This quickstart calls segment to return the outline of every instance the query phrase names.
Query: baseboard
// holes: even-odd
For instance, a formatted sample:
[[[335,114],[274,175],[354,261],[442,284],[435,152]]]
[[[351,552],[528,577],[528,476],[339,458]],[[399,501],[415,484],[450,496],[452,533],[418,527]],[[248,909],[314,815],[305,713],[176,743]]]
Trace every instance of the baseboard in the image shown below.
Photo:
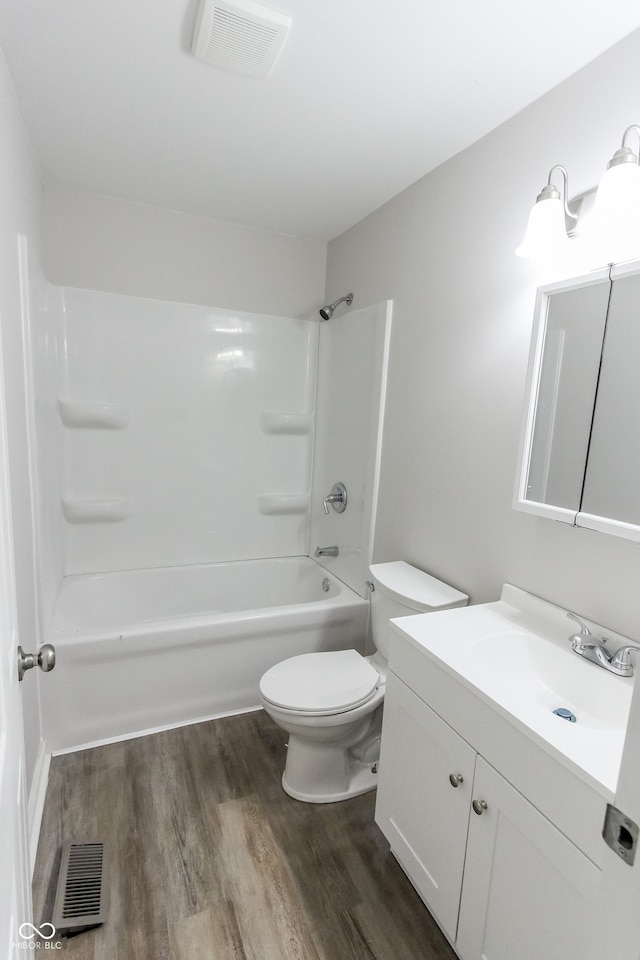
[[[51,758],[51,754],[47,750],[45,741],[41,739],[35,765],[27,806],[28,835],[29,839],[29,862],[31,877],[33,875],[44,808]]]
[[[139,730],[102,739],[53,750],[50,755],[54,757],[107,745],[113,743],[126,741],[181,727],[256,711],[263,709],[259,704],[248,707],[204,716],[193,719],[178,721],[167,724]]]

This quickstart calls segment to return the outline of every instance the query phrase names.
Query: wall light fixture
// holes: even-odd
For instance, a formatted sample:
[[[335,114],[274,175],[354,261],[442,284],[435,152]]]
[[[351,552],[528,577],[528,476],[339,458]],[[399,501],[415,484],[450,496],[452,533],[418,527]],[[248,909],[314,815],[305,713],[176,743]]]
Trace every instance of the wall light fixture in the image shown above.
[[[633,133],[640,139],[640,126],[634,124],[625,129],[621,146],[610,160],[593,199],[594,190],[568,201],[568,177],[566,169],[560,165],[554,165],[550,171],[547,185],[541,191],[531,212],[523,241],[516,251],[516,255],[534,260],[538,265],[555,263],[566,271],[573,265],[581,264],[593,268],[640,257],[640,151],[634,152],[627,142]],[[560,171],[563,179],[563,193],[553,183],[554,171]]]
[[[585,238],[592,248],[594,261],[599,261],[596,265],[612,262],[619,262],[640,257],[640,168],[638,155],[628,146],[627,141],[633,132],[640,139],[640,125],[631,125],[624,132],[621,146],[614,154],[601,178],[595,198],[593,211],[585,228]]]
[[[565,216],[577,222],[577,215],[570,210],[568,200],[568,173],[562,165],[557,164],[552,167],[549,173],[547,184],[543,187],[530,213],[524,239],[516,251],[517,256],[538,260],[565,255],[568,251],[569,240],[566,227]],[[560,171],[563,179],[563,197],[552,181],[554,170]]]

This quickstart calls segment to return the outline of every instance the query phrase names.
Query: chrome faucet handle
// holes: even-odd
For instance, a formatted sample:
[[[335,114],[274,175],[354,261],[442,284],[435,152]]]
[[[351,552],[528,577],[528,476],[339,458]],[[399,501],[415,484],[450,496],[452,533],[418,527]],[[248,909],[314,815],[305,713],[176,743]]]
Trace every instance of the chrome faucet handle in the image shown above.
[[[573,634],[569,639],[575,651],[605,647],[608,642],[608,638],[603,636],[597,637],[592,634],[589,627],[578,617],[571,613],[567,613],[567,617],[572,619],[579,624],[581,628],[581,632],[577,634]]]
[[[334,484],[331,491],[323,500],[324,514],[329,515],[329,505],[333,506],[334,511],[341,513],[346,509],[347,503],[347,490],[343,483],[339,482]]]
[[[610,665],[611,671],[623,676],[633,676],[633,667],[630,658],[631,653],[640,653],[640,648],[634,644],[621,646],[616,652],[611,660]]]
[[[598,645],[595,641],[588,626],[578,617],[571,613],[567,613],[567,617],[575,621],[580,627],[580,633],[572,634],[569,638],[573,651],[583,654],[588,648],[592,648]],[[591,638],[591,642],[587,642],[587,638]]]
[[[573,636],[592,636],[591,632],[588,626],[577,616],[569,612],[565,615],[569,618],[575,621],[580,626],[581,630],[580,634]]]
[[[606,637],[597,637],[592,634],[588,626],[579,618],[573,614],[567,612],[568,617],[578,623],[581,628],[581,632],[570,636],[569,639],[573,651],[589,660],[595,662],[608,669],[613,656],[606,647],[608,640]]]

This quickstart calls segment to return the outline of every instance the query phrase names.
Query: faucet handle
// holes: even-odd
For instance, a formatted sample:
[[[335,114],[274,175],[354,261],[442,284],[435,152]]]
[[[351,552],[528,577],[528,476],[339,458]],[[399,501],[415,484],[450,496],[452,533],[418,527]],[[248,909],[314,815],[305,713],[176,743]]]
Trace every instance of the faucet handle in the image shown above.
[[[347,503],[347,490],[343,483],[339,482],[334,484],[330,493],[323,500],[324,514],[329,515],[329,503],[337,513],[341,513],[346,509]]]
[[[589,627],[578,617],[571,613],[567,613],[567,617],[575,621],[581,628],[580,633],[576,633],[570,636],[569,640],[574,651],[582,655],[588,650],[594,650],[598,648],[602,651],[608,640],[606,637],[597,637],[593,636]],[[603,651],[606,655],[607,652]]]
[[[630,653],[640,653],[640,649],[636,644],[619,647],[611,661],[611,668],[613,672],[619,673],[624,676],[633,676],[633,669],[630,658]]]
[[[569,612],[565,615],[569,618],[575,621],[579,625],[581,629],[580,634],[576,635],[577,637],[591,636],[591,632],[589,628],[579,617],[572,613]]]

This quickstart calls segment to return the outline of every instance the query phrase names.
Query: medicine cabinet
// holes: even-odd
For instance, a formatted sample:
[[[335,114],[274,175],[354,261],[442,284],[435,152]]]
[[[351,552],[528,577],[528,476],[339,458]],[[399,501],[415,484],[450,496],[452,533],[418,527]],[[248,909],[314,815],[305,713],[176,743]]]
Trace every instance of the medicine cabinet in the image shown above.
[[[537,293],[514,507],[534,514],[640,541],[640,260],[540,288]]]

